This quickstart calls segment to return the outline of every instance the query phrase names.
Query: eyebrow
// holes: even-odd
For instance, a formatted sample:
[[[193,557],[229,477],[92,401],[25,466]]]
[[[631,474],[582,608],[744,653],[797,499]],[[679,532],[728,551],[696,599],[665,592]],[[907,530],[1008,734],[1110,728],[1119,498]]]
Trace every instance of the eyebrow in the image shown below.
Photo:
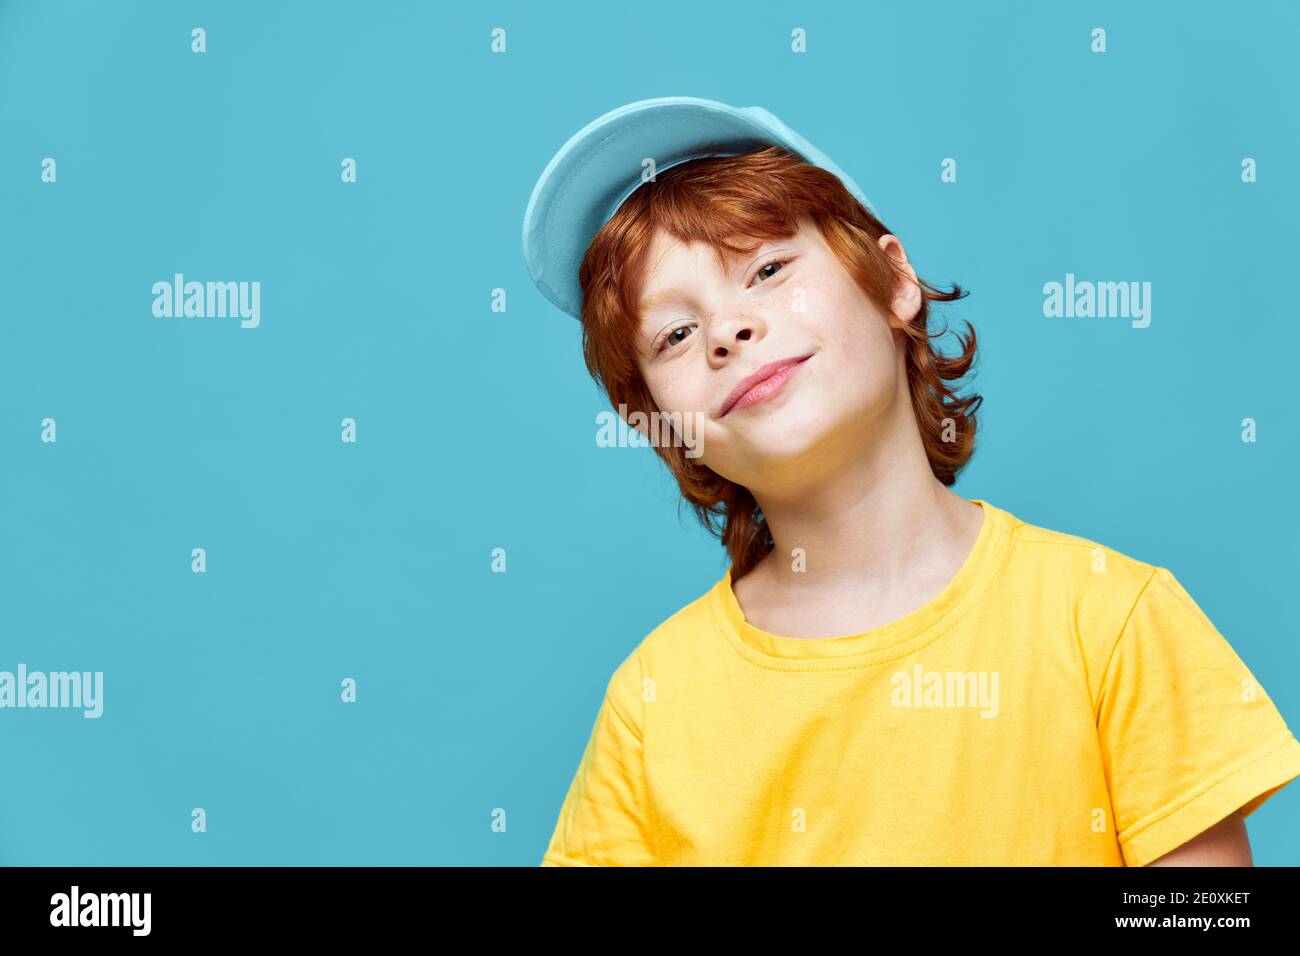
[[[651,310],[681,297],[681,290],[676,287],[662,290],[640,301],[638,309],[642,312],[647,312]]]

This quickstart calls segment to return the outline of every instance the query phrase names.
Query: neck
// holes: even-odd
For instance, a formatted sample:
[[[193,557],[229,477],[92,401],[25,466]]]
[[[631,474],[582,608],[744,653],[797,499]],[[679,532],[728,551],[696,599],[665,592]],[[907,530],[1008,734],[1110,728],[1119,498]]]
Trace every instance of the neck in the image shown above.
[[[816,467],[809,461],[789,470],[790,479],[754,491],[775,546],[751,573],[768,588],[797,584],[803,592],[854,588],[882,593],[921,579],[947,580],[968,554],[983,519],[979,506],[952,492],[934,477],[913,415],[893,415],[894,424],[852,437],[845,453],[836,455],[833,445],[819,450],[829,456]],[[796,570],[794,549],[802,549],[807,570]],[[814,484],[796,477],[811,474],[820,476]]]

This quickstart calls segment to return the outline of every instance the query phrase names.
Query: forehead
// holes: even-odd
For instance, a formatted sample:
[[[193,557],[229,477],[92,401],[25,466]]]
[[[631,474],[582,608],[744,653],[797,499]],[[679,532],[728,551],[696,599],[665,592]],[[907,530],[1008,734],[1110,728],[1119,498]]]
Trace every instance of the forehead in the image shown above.
[[[652,308],[678,291],[681,284],[689,284],[692,276],[697,275],[701,269],[718,271],[727,274],[741,267],[753,256],[771,244],[791,240],[779,238],[766,239],[752,236],[729,237],[728,241],[741,252],[699,240],[683,241],[661,229],[655,233],[645,257],[640,286],[639,302],[642,309]]]
[[[653,235],[646,257],[645,273],[648,278],[676,259],[705,261],[715,265],[731,266],[740,255],[724,246],[714,244],[701,239],[682,240],[661,227]],[[727,239],[735,247],[746,248],[757,246],[762,240],[753,237],[738,236]]]
[[[716,250],[707,244],[695,243],[688,245],[659,233],[647,254],[638,299],[638,307],[642,316],[661,306],[670,304],[701,270],[718,270],[720,265],[718,256],[722,256],[721,271],[725,272],[734,258],[726,249]]]

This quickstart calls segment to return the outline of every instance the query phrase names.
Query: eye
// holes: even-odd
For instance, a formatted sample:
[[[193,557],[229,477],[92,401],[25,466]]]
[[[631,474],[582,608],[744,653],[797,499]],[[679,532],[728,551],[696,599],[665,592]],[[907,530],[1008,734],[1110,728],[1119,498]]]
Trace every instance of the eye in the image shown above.
[[[677,337],[678,333],[684,332],[689,333],[693,327],[684,325],[672,330],[663,337],[660,341],[656,352],[661,352],[670,348],[683,340],[688,336]]]
[[[782,267],[792,261],[793,256],[785,258],[776,258],[769,261],[759,267],[755,274],[755,278],[762,280],[772,277]],[[773,266],[778,267],[774,271],[768,272]]]

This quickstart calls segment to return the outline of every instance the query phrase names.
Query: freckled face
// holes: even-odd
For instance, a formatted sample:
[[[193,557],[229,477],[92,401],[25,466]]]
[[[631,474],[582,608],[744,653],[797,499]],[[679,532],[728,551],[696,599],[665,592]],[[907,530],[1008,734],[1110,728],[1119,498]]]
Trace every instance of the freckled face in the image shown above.
[[[844,269],[812,220],[804,216],[794,237],[767,241],[752,255],[735,258],[720,270],[711,247],[697,243],[686,245],[659,233],[651,246],[641,298],[638,360],[645,381],[661,412],[697,414],[696,431],[703,436],[701,462],[722,476],[752,489],[794,467],[822,470],[836,465],[894,406],[899,397],[907,401],[902,351],[883,314]],[[731,405],[738,385],[766,365],[804,359]]]

